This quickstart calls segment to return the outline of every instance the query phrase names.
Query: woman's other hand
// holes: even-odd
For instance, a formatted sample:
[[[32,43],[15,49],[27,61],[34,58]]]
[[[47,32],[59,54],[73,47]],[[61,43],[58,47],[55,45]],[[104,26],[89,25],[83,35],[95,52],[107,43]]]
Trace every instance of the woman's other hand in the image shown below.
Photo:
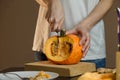
[[[83,56],[84,58],[87,53],[90,47],[90,36],[89,31],[90,31],[89,27],[88,27],[82,23],[77,24],[73,29],[72,29],[68,31],[67,30],[67,34],[76,34],[80,36],[81,40],[80,41],[80,45],[84,46],[83,47],[82,50],[84,54]]]

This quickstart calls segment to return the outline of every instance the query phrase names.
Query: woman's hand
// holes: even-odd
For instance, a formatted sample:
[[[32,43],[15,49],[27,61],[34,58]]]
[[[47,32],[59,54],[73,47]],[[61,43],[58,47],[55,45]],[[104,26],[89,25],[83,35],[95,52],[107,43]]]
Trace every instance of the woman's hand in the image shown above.
[[[83,57],[86,55],[90,47],[90,36],[89,31],[90,31],[89,27],[87,27],[85,23],[85,25],[82,23],[77,24],[73,29],[72,29],[68,31],[67,30],[67,34],[76,34],[80,36],[81,40],[80,41],[80,45],[84,46],[83,47],[82,50],[84,53]]]
[[[53,31],[60,30],[62,26],[64,19],[64,13],[61,2],[59,1],[61,0],[50,0],[48,4],[48,11],[46,15],[46,17],[48,21],[50,24],[51,31]]]

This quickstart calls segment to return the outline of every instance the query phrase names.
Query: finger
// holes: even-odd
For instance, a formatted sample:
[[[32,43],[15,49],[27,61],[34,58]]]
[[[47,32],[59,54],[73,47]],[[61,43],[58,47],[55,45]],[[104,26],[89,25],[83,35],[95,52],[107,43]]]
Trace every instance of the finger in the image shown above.
[[[90,44],[89,44],[83,53],[84,53],[83,56],[84,58],[86,56],[88,51],[90,47]]]
[[[88,37],[85,41],[85,43],[82,49],[84,52],[85,50],[90,43],[90,37]]]
[[[49,23],[52,24],[55,22],[54,18],[52,17],[51,16],[48,20]]]
[[[55,23],[53,30],[56,31],[58,31],[58,23]]]
[[[54,23],[51,23],[50,26],[50,30],[53,31],[54,31]]]
[[[58,28],[60,31],[62,29],[63,21],[64,23],[64,18],[63,18],[59,21]]]
[[[52,18],[49,18],[49,22],[51,30],[51,31],[55,31],[54,30],[55,21],[54,18],[50,17]]]
[[[86,41],[86,36],[83,35],[81,36],[80,45],[83,45],[83,47]]]

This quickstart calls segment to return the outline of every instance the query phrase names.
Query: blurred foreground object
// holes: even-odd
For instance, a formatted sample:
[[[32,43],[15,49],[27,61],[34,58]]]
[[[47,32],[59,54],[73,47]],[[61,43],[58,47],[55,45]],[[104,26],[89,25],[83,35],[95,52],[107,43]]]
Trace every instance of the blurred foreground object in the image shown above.
[[[118,20],[118,51],[116,53],[116,80],[120,80],[120,8],[117,8]]]
[[[115,69],[99,68],[97,71],[98,72],[87,72],[83,74],[83,75],[78,78],[78,80],[116,80]]]

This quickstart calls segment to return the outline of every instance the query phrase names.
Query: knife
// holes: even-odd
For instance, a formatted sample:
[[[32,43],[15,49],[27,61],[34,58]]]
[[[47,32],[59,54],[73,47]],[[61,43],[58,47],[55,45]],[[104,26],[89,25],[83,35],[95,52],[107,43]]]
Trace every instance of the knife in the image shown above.
[[[60,31],[57,26],[57,29],[55,31],[57,34],[57,47],[58,49],[59,41],[59,35],[60,37],[59,32]]]

